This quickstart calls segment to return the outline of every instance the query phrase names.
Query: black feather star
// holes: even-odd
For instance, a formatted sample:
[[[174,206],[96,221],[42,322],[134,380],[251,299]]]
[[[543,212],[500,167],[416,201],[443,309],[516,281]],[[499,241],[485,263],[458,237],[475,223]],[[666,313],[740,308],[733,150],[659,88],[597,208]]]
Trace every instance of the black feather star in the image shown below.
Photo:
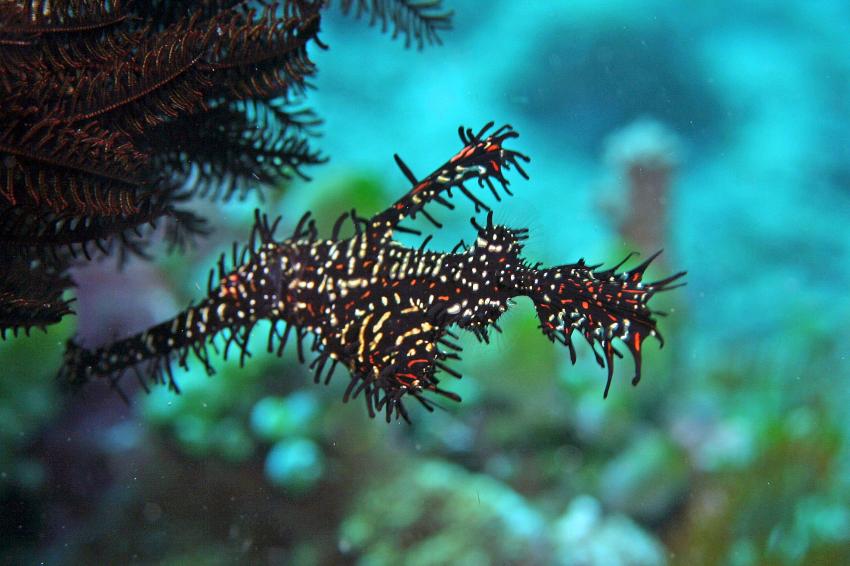
[[[196,196],[223,199],[280,186],[294,176],[306,177],[306,169],[325,160],[308,142],[319,121],[300,102],[316,69],[307,52],[310,45],[325,47],[318,37],[322,13],[329,3],[321,0],[243,1],[229,0],[0,0],[0,264],[0,312],[18,314],[0,317],[0,331],[52,324],[70,310],[58,298],[70,284],[65,272],[75,258],[111,252],[144,254],[149,225],[166,218],[171,226],[166,235],[179,244],[204,231],[204,220],[192,214],[190,199]],[[449,16],[435,3],[400,0],[342,1],[343,11],[369,12],[372,19],[420,46],[439,41],[437,33],[449,26]],[[38,271],[43,292],[29,293],[19,284],[31,270]]]

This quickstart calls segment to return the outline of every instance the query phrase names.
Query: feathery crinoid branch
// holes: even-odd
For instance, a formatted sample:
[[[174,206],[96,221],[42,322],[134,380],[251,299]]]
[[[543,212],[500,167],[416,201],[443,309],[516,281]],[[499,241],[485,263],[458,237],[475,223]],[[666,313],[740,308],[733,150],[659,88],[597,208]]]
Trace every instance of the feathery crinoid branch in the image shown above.
[[[275,102],[255,101],[237,101],[198,112],[180,122],[165,122],[150,129],[145,141],[154,152],[154,168],[181,179],[193,177],[192,191],[203,197],[228,199],[233,196],[243,196],[258,186],[277,186],[295,177],[308,178],[304,167],[322,162],[322,156],[310,147],[308,139],[318,123],[317,118],[308,110],[289,110]]]
[[[5,338],[8,331],[16,335],[20,329],[28,333],[33,328],[42,328],[58,322],[66,314],[71,313],[70,302],[62,298],[63,289],[70,283],[63,272],[44,265],[33,266],[23,260],[16,260],[3,265],[6,272],[0,279],[0,338]]]
[[[452,11],[442,8],[442,0],[340,0],[342,11],[347,14],[353,12],[357,18],[369,13],[369,25],[381,24],[382,31],[386,32],[391,26],[393,38],[404,36],[406,48],[415,42],[418,48],[422,49],[425,44],[441,44],[439,33],[451,28]]]
[[[165,220],[167,238],[177,245],[204,231],[203,219],[190,213],[192,197],[226,199],[282,186],[293,177],[307,178],[307,169],[325,160],[309,143],[320,120],[303,107],[303,96],[316,69],[309,57],[309,45],[324,47],[318,37],[324,0],[315,0],[0,0],[0,260],[8,267],[0,277],[0,329],[48,324],[69,311],[58,298],[70,282],[63,275],[76,258],[89,258],[94,254],[145,254],[150,225]],[[395,21],[395,32],[431,42],[443,27],[425,6],[401,1],[364,4],[378,19]],[[47,291],[37,294],[17,283],[37,269]]]

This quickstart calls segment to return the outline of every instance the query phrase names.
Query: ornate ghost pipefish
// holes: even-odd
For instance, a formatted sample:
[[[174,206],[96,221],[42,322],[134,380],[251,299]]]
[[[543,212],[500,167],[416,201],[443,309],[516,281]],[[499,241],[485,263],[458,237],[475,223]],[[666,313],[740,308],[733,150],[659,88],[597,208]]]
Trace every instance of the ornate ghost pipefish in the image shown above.
[[[114,387],[128,370],[178,390],[172,371],[173,360],[185,369],[190,352],[213,374],[208,348],[222,335],[225,356],[233,345],[240,351],[240,362],[245,362],[249,335],[259,320],[271,321],[267,350],[281,355],[290,335],[295,335],[299,358],[305,360],[304,337],[311,335],[315,381],[329,381],[337,364],[345,366],[352,377],[343,400],[363,394],[370,417],[383,410],[388,421],[394,416],[410,420],[403,399],[410,395],[430,411],[435,403],[424,395],[429,391],[457,401],[461,398],[439,386],[438,372],[460,377],[445,361],[460,359],[451,326],[471,331],[483,341],[516,296],[527,296],[533,301],[543,335],[568,347],[574,364],[576,355],[572,340],[575,332],[590,344],[599,364],[607,368],[606,397],[610,388],[615,356],[622,357],[613,341],[622,343],[635,361],[634,385],[640,380],[643,341],[652,336],[662,340],[648,302],[656,293],[674,288],[683,271],[656,282],[643,282],[643,273],[657,253],[629,271],[617,272],[627,259],[608,270],[580,262],[547,268],[529,264],[520,254],[528,231],[493,224],[491,209],[464,184],[473,179],[500,200],[499,188],[511,195],[504,172],[512,168],[528,179],[521,165],[528,157],[503,145],[519,135],[507,125],[490,132],[492,122],[477,132],[460,127],[462,150],[428,176],[419,181],[397,155],[395,160],[413,187],[392,206],[367,220],[352,211],[339,216],[330,239],[319,239],[314,221],[306,213],[289,239],[274,237],[280,218],[271,223],[258,210],[249,245],[234,251],[231,267],[227,267],[224,254],[210,274],[207,297],[174,317],[141,333],[91,351],[70,341],[61,377],[78,385],[95,378],[107,378]],[[458,244],[449,254],[426,250],[430,235],[417,249],[404,246],[393,239],[395,231],[419,233],[400,224],[420,212],[439,229],[440,225],[424,207],[434,202],[452,209],[452,190],[458,190],[488,215],[483,225],[472,219],[477,235],[473,245]],[[340,240],[340,229],[349,218],[354,223],[354,236]]]

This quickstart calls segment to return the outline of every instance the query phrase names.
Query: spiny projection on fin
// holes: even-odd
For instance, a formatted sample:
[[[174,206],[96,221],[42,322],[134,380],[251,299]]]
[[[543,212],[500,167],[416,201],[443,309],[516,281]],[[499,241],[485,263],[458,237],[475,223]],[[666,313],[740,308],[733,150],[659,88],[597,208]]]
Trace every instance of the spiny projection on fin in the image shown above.
[[[575,362],[574,334],[588,341],[600,364],[608,368],[607,395],[613,373],[614,357],[622,357],[613,342],[620,341],[635,360],[634,384],[640,379],[643,342],[651,336],[661,339],[648,303],[656,293],[673,288],[683,272],[655,282],[644,282],[643,275],[654,256],[628,271],[617,271],[627,259],[609,270],[579,262],[544,269],[520,257],[528,231],[493,224],[491,208],[473,192],[469,182],[488,188],[497,199],[510,192],[506,171],[513,169],[527,179],[521,164],[529,158],[503,145],[518,134],[508,125],[492,131],[492,122],[477,132],[460,128],[461,150],[429,175],[419,180],[397,155],[395,160],[412,187],[396,203],[368,220],[349,210],[338,218],[330,239],[321,239],[310,213],[304,215],[289,238],[276,237],[280,218],[272,222],[259,211],[247,246],[234,248],[230,261],[223,255],[210,274],[207,296],[171,319],[137,335],[91,351],[70,342],[62,377],[75,385],[100,377],[117,387],[124,374],[131,370],[143,384],[150,379],[178,390],[172,369],[174,362],[184,368],[191,353],[213,374],[209,351],[238,353],[242,364],[247,360],[249,335],[260,320],[271,321],[266,349],[280,355],[291,337],[301,361],[309,361],[317,382],[328,382],[338,365],[344,366],[352,377],[343,399],[362,397],[371,417],[383,411],[388,421],[394,417],[410,420],[404,399],[411,397],[431,412],[435,405],[430,392],[459,402],[459,396],[441,387],[442,374],[461,377],[449,364],[462,352],[451,327],[468,330],[485,342],[514,297],[526,295],[533,300],[544,336],[567,345]],[[470,199],[478,211],[487,211],[485,224],[471,219],[477,233],[472,246],[462,243],[448,254],[427,250],[427,240],[417,248],[404,247],[393,239],[395,231],[410,232],[401,222],[422,213],[437,227],[440,223],[425,209],[433,202],[450,208],[453,190]],[[353,224],[353,236],[340,240],[340,231],[347,221]]]

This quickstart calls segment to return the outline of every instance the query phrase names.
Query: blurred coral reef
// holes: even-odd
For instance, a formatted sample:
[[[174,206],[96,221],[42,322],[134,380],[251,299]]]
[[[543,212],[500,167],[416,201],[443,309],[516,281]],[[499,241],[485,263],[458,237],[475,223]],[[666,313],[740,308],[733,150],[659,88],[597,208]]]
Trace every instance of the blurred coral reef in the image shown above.
[[[850,315],[850,232],[850,49],[846,40],[850,9],[846,2],[668,2],[638,0],[519,3],[497,0],[485,11],[471,0],[452,0],[455,30],[443,34],[444,46],[414,54],[331,13],[322,25],[334,52],[317,52],[316,109],[327,118],[319,144],[333,160],[308,183],[293,186],[284,197],[233,204],[217,223],[215,234],[191,254],[131,265],[118,276],[96,264],[77,274],[91,294],[79,297],[78,315],[41,334],[0,343],[0,562],[64,564],[546,564],[623,566],[677,564],[781,565],[850,563],[850,392],[846,341],[840,332]],[[621,363],[608,401],[601,399],[605,376],[587,349],[580,349],[578,365],[540,336],[530,304],[523,302],[506,317],[501,334],[487,347],[464,335],[463,380],[450,385],[464,400],[432,414],[415,411],[413,426],[369,420],[360,404],[340,404],[345,379],[318,387],[290,351],[281,359],[265,355],[261,329],[245,369],[235,360],[220,361],[214,379],[195,366],[181,379],[183,394],[137,391],[128,407],[104,386],[69,397],[53,380],[65,341],[76,325],[92,338],[124,335],[170,315],[199,294],[214,256],[247,235],[254,205],[282,215],[289,227],[310,207],[327,233],[337,213],[353,208],[370,215],[405,187],[391,160],[396,151],[419,173],[454,149],[453,127],[495,119],[510,121],[523,134],[515,145],[532,156],[530,182],[514,181],[515,198],[496,206],[497,221],[532,229],[533,254],[547,260],[619,261],[628,251],[667,249],[666,265],[689,270],[688,286],[663,298],[665,349],[649,344],[641,385],[629,386],[630,366]],[[460,206],[430,245],[447,248],[468,235],[470,210]],[[367,81],[358,61],[372,61]]]

